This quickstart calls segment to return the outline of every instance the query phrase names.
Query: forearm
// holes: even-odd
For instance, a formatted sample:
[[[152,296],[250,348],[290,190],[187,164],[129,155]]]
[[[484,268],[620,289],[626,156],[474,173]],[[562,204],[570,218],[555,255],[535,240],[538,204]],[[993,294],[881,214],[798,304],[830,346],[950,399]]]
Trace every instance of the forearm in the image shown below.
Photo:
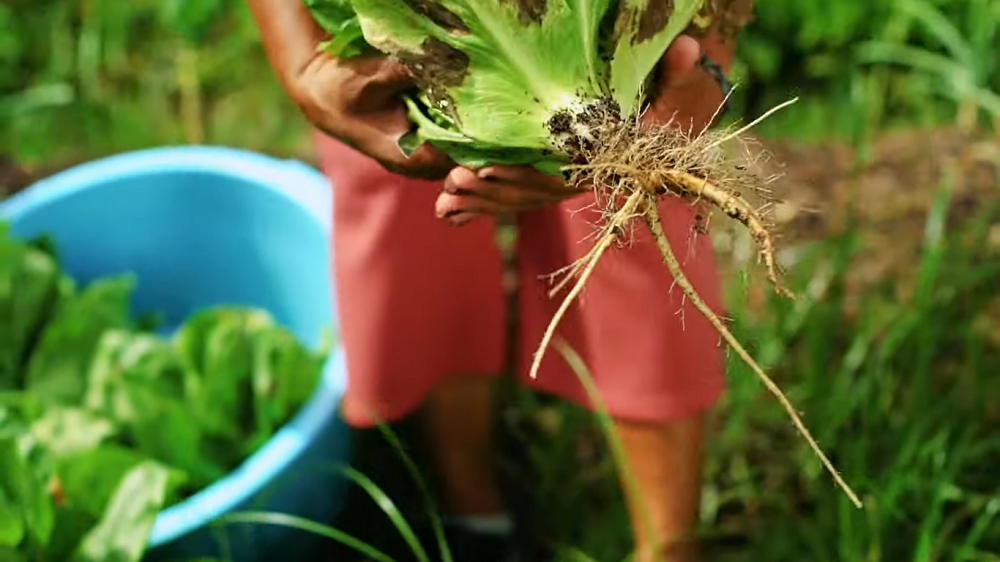
[[[315,23],[308,10],[301,0],[247,0],[252,15],[260,32],[264,50],[282,85],[294,98],[297,94],[297,79],[303,71],[317,55],[317,46],[325,37],[325,32]]]

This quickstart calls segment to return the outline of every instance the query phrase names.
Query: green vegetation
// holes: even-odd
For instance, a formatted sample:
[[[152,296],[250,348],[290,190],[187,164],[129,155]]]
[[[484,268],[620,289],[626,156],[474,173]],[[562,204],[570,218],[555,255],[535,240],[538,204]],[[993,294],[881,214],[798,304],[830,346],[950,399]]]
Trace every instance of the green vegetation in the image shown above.
[[[740,55],[733,79],[743,86],[735,101],[746,115],[756,115],[795,94],[802,98],[795,107],[768,120],[757,129],[759,134],[825,141],[833,136],[858,142],[886,128],[934,125],[957,118],[968,127],[993,124],[994,131],[1000,135],[1000,63],[995,55],[1000,22],[1000,5],[991,0],[908,0],[819,2],[814,0],[758,0],[755,21],[741,37]]]
[[[253,453],[299,410],[316,388],[326,352],[310,352],[265,312],[250,309],[210,308],[194,314],[169,338],[155,334],[153,321],[132,322],[129,307],[134,280],[129,276],[107,277],[78,288],[60,269],[50,245],[43,240],[27,243],[10,237],[3,227],[0,236],[0,396],[0,560],[101,562],[141,560],[157,512],[220,479]]]

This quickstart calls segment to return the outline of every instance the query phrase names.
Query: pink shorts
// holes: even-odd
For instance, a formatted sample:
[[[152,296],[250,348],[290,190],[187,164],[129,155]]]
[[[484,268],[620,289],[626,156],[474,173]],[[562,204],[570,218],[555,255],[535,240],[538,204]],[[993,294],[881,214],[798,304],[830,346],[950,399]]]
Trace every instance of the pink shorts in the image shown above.
[[[317,139],[323,169],[334,185],[334,273],[338,289],[340,343],[344,346],[349,382],[343,406],[346,421],[361,427],[378,420],[389,422],[414,411],[435,385],[448,376],[499,376],[503,366],[506,332],[500,256],[495,244],[493,220],[480,219],[462,227],[452,227],[434,215],[434,202],[441,190],[440,183],[411,180],[390,173],[369,158],[322,134]],[[681,295],[645,228],[636,228],[632,246],[606,252],[583,292],[562,321],[557,333],[583,358],[610,413],[621,419],[656,422],[692,415],[711,406],[725,387],[721,341],[707,321]],[[515,376],[533,388],[590,407],[584,388],[557,349],[549,347],[536,380],[527,376],[532,357],[561,299],[548,297],[552,274],[582,256],[594,243],[593,196],[588,194],[548,209],[524,213],[519,220],[520,323]],[[668,236],[691,281],[712,309],[721,312],[719,284],[708,236],[693,236],[695,209],[679,200],[667,199],[660,205]]]

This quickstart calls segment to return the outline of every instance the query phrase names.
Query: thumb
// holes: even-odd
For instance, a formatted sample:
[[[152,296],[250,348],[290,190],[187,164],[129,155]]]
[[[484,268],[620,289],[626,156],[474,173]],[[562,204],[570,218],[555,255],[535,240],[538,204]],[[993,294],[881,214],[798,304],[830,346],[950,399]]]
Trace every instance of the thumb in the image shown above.
[[[356,80],[352,87],[352,92],[348,97],[353,110],[360,112],[379,112],[398,105],[400,95],[414,86],[414,82],[407,68],[399,63],[386,57],[380,57],[375,60],[366,60],[355,64]]]
[[[657,93],[680,86],[691,79],[701,53],[701,46],[696,39],[688,35],[680,35],[672,43],[661,59],[658,68]]]
[[[393,58],[385,57],[376,76],[376,80],[387,94],[394,97],[414,86],[414,80],[412,75],[409,70],[402,64]]]

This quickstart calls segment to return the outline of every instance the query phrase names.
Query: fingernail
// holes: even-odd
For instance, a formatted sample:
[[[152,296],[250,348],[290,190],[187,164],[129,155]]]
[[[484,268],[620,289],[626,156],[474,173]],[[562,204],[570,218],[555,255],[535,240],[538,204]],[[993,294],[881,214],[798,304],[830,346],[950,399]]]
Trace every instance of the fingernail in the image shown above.
[[[477,173],[477,176],[481,179],[491,179],[494,174],[494,168],[492,167],[481,168]]]

